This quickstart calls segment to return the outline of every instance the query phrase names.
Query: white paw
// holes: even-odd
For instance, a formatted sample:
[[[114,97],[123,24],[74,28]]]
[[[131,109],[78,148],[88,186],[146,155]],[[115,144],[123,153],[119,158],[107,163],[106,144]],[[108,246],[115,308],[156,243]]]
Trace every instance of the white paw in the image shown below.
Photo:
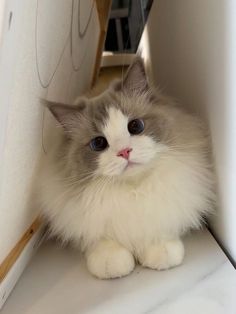
[[[99,242],[97,246],[86,254],[87,262],[87,266],[90,272],[95,276],[101,279],[105,279],[121,277],[129,274],[134,269],[135,265],[134,257],[128,250],[121,246],[117,243],[112,241],[104,241]]]
[[[182,263],[184,255],[184,248],[183,243],[179,240],[174,240],[172,241],[162,242],[162,243],[155,245],[150,246],[146,248],[143,255],[140,259],[140,263],[145,267],[146,267],[159,270],[164,270],[178,265]]]

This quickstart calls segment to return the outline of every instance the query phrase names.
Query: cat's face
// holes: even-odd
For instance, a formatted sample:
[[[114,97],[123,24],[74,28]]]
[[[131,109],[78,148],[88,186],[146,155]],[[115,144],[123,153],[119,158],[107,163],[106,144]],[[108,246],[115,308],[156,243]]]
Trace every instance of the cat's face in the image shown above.
[[[97,164],[96,174],[107,176],[132,176],[146,169],[149,164],[155,157],[158,150],[158,145],[154,138],[150,133],[150,122],[146,113],[136,113],[131,111],[130,113],[122,111],[122,108],[111,105],[107,107],[107,116],[100,128],[101,131],[99,132],[98,137],[93,138],[90,142],[90,148],[96,156]]]
[[[50,103],[49,108],[56,118],[63,126],[68,139],[68,145],[66,145],[68,162],[75,175],[83,177],[88,177],[101,176],[121,178],[132,177],[150,169],[155,158],[164,151],[166,147],[161,140],[163,136],[163,126],[165,122],[157,113],[154,98],[148,87],[143,65],[139,58],[130,68],[123,82],[114,86],[100,96],[90,100],[83,99],[74,107]]]

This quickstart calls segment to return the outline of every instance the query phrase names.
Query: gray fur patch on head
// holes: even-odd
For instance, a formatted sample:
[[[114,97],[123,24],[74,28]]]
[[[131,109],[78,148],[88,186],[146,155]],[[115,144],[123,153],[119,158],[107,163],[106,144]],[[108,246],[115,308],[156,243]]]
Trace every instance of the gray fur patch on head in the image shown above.
[[[168,121],[161,111],[161,102],[157,103],[155,94],[148,86],[143,64],[138,57],[128,70],[123,82],[117,82],[111,87],[98,97],[89,99],[81,98],[75,106],[48,102],[47,106],[59,123],[63,126],[65,135],[58,150],[63,153],[63,161],[69,175],[77,176],[79,180],[83,178],[91,178],[94,174],[98,166],[98,160],[103,151],[99,152],[91,149],[90,143],[93,138],[100,136],[104,136],[103,131],[107,121],[109,108],[113,107],[117,109],[127,116],[129,121],[138,118],[144,120],[145,128],[142,134],[149,136],[157,143],[165,141],[168,137],[168,133],[167,129]]]

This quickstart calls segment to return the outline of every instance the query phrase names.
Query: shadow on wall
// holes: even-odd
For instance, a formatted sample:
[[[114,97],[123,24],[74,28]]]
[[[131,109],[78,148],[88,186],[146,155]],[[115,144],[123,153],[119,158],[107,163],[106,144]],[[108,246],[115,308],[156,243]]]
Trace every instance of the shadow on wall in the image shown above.
[[[155,84],[159,86],[165,93],[173,97],[187,108],[208,120],[211,131],[215,163],[218,177],[219,199],[219,207],[217,213],[212,219],[211,223],[215,234],[228,252],[236,261],[236,218],[235,214],[236,198],[234,191],[236,184],[235,178],[231,175],[236,172],[235,160],[236,156],[234,122],[236,118],[235,107],[236,91],[235,93],[236,59],[231,57],[236,55],[236,26],[234,13],[236,7],[234,2],[230,0],[203,1],[187,0],[174,1],[170,0],[160,0],[153,3],[152,9],[139,46],[139,51],[146,61],[148,70],[153,78]]]

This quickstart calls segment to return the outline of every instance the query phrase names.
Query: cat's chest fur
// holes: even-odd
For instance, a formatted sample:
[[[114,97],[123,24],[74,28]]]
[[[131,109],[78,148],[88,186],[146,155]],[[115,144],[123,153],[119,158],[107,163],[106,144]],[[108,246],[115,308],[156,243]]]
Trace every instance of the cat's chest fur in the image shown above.
[[[167,235],[170,237],[180,233],[185,225],[194,225],[195,221],[198,221],[202,205],[198,198],[190,197],[192,191],[201,188],[200,184],[196,181],[192,181],[192,176],[187,165],[178,161],[173,158],[164,158],[163,161],[158,161],[156,166],[148,177],[144,175],[140,177],[138,181],[134,183],[120,183],[109,181],[91,181],[91,184],[82,192],[77,193],[75,189],[72,194],[65,193],[65,188],[62,184],[56,183],[61,181],[53,179],[52,189],[48,189],[43,192],[45,198],[45,202],[50,209],[47,213],[51,215],[52,226],[56,233],[62,234],[65,239],[73,238],[85,247],[89,246],[93,243],[102,238],[113,238],[132,250],[139,246],[141,241],[145,246],[147,242],[157,241],[160,236],[164,237]]]

